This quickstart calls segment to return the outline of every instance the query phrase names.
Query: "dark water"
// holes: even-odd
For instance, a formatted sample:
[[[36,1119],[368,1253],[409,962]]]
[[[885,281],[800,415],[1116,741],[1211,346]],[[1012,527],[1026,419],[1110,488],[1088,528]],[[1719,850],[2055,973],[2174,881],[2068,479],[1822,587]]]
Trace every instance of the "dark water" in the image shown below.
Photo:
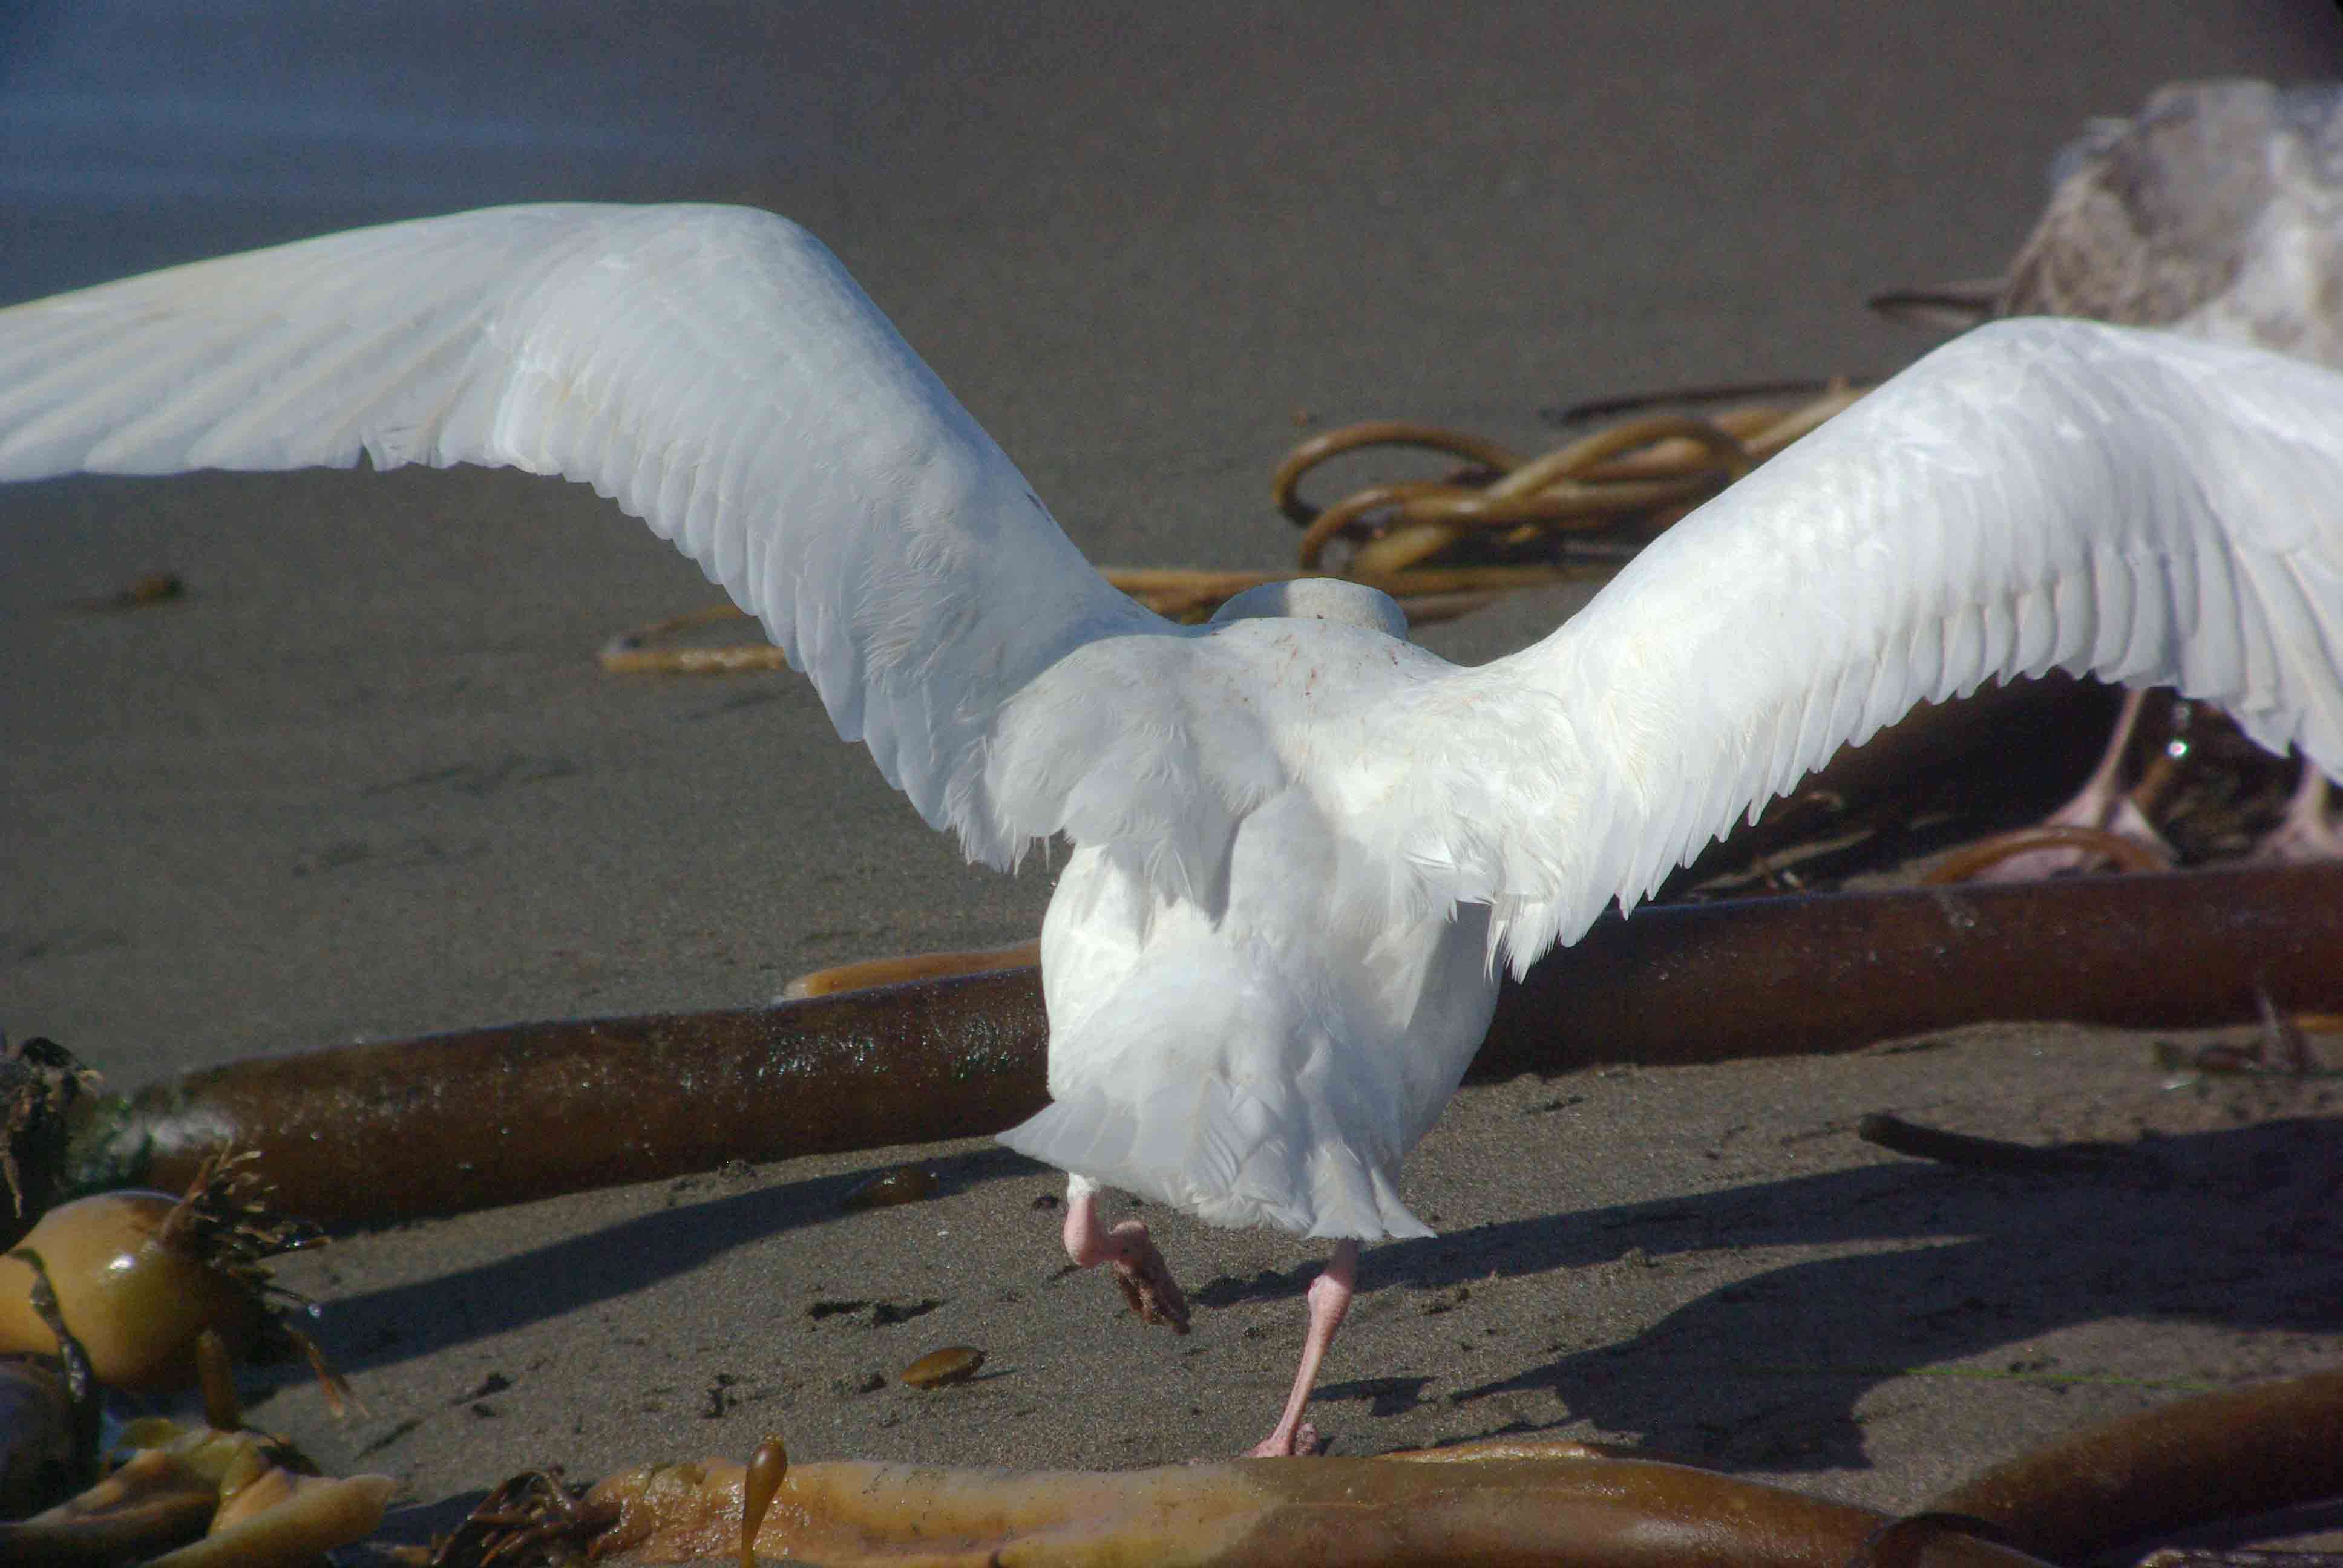
[[[840,48],[818,47],[822,7],[491,5],[427,1],[392,5],[15,0],[0,6],[0,291],[19,297],[190,256],[351,224],[528,199],[724,198],[811,179],[831,167],[850,115],[832,97],[883,77],[886,62],[856,45],[851,6],[831,7]],[[792,71],[791,55],[821,59],[820,71]]]
[[[1973,127],[1938,117],[1926,135],[1996,134],[2040,114],[2039,159],[2075,120],[2041,85],[2071,80],[2098,112],[2128,111],[2146,79],[2197,74],[2334,75],[2343,65],[2343,25],[2325,0],[1984,8],[1920,0],[1884,15],[1858,5],[1696,7],[1638,21],[1635,7],[1319,4],[1112,7],[1052,3],[977,7],[887,0],[602,5],[437,0],[369,6],[281,0],[0,0],[0,297],[24,297],[174,260],[357,223],[504,202],[553,199],[745,199],[779,206],[831,233],[852,210],[992,192],[1008,171],[1033,171],[1042,197],[1087,196],[1115,226],[1146,218],[1151,192],[1182,211],[1266,184],[1270,202],[1337,200],[1342,169],[1378,164],[1384,137],[1437,176],[1523,146],[1555,164],[1590,153],[1618,180],[1653,182],[1750,140],[1810,144],[1824,123],[1845,146],[1915,134],[1893,124],[1899,76],[1928,88],[1976,74]],[[1805,154],[1809,177],[1875,155]]]

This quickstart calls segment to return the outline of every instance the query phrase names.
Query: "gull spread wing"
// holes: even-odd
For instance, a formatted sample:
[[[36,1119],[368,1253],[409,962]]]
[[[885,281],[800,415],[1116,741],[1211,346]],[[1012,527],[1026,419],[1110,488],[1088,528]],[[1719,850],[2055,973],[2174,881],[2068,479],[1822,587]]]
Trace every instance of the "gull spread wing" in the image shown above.
[[[819,241],[785,219],[741,207],[557,205],[492,209],[360,230],[176,268],[0,311],[0,480],[79,472],[138,473],[407,463],[506,465],[588,483],[690,555],[812,679],[842,737],[861,741],[930,824],[959,829],[972,856],[1006,865],[1025,847],[985,777],[985,733],[1001,704],[1073,648],[1103,638],[1174,630],[1099,578],[1014,468]]]
[[[1392,748],[1421,758],[1365,832],[1390,844],[1422,894],[1493,906],[1492,938],[1521,970],[1554,942],[1574,940],[1612,898],[1630,907],[1685,859],[1850,741],[1859,742],[1921,701],[1968,692],[1987,678],[2063,668],[2217,701],[2269,749],[2298,746],[2330,775],[2343,775],[2343,375],[2278,355],[2093,323],[2028,318],[1989,325],[1936,351],[1668,531],[1563,628],[1522,653],[1415,688],[1390,705]]]

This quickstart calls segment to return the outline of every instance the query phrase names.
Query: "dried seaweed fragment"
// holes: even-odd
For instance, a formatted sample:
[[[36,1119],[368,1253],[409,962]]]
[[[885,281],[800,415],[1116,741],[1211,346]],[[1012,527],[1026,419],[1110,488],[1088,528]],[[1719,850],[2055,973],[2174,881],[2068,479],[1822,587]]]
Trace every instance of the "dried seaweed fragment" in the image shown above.
[[[258,1434],[153,1421],[133,1425],[134,1450],[124,1462],[86,1491],[30,1519],[0,1524],[0,1563],[148,1563],[151,1568],[306,1568],[326,1551],[364,1539],[377,1528],[395,1484],[386,1476],[330,1478],[299,1473],[288,1450]]]
[[[44,1037],[0,1044],[0,1175],[8,1189],[12,1223],[0,1230],[10,1246],[52,1202],[65,1184],[70,1113],[78,1101],[101,1083],[103,1075],[81,1062],[69,1050]]]

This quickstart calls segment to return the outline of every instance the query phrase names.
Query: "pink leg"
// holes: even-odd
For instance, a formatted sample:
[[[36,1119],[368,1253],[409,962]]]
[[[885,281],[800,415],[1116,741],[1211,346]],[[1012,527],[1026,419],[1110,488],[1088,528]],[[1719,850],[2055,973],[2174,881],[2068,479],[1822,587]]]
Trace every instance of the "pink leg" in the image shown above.
[[[1083,1269],[1111,1261],[1118,1285],[1130,1306],[1146,1323],[1167,1322],[1178,1335],[1187,1334],[1190,1327],[1189,1311],[1182,1293],[1141,1221],[1126,1221],[1108,1231],[1097,1215],[1097,1185],[1082,1177],[1070,1175],[1063,1244],[1071,1261]]]
[[[2050,823],[2096,827],[2109,826],[2126,792],[2122,782],[2126,755],[2140,719],[2147,694],[2144,689],[2128,690],[2099,763],[2074,798],[2046,819]]]
[[[2046,825],[2101,829],[2169,854],[2169,848],[2132,799],[2124,779],[2126,759],[2147,693],[2137,689],[2127,692],[2108,744],[2093,773],[2071,800],[2044,819]],[[2086,863],[2089,851],[2060,847],[2030,849],[2008,856],[1976,876],[1977,881],[2012,881],[2037,879]]]
[[[2317,765],[2306,759],[2300,764],[2302,772],[2280,825],[2254,847],[2253,859],[2300,863],[2343,859],[2343,825],[2333,819],[2329,809],[2330,785]]]
[[[1296,1379],[1275,1430],[1249,1453],[1252,1457],[1278,1457],[1315,1454],[1320,1438],[1314,1427],[1302,1421],[1319,1368],[1353,1297],[1359,1242],[1345,1239],[1337,1244],[1326,1267],[1312,1283],[1307,1293],[1310,1321]]]

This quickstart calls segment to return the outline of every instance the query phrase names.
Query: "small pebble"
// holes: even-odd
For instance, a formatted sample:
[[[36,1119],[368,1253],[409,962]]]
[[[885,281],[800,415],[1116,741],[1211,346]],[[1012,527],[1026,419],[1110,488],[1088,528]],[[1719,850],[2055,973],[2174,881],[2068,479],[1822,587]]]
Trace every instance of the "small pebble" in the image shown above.
[[[920,1358],[903,1370],[900,1380],[909,1386],[924,1389],[939,1387],[965,1381],[973,1376],[985,1362],[984,1352],[972,1347],[954,1346],[939,1350]]]
[[[163,571],[143,575],[132,580],[118,596],[119,602],[127,605],[149,604],[178,598],[184,593],[184,582],[174,574]]]
[[[186,589],[183,580],[169,572],[156,572],[138,576],[116,592],[94,598],[75,601],[73,608],[87,612],[106,612],[129,610],[172,601],[184,596]]]

